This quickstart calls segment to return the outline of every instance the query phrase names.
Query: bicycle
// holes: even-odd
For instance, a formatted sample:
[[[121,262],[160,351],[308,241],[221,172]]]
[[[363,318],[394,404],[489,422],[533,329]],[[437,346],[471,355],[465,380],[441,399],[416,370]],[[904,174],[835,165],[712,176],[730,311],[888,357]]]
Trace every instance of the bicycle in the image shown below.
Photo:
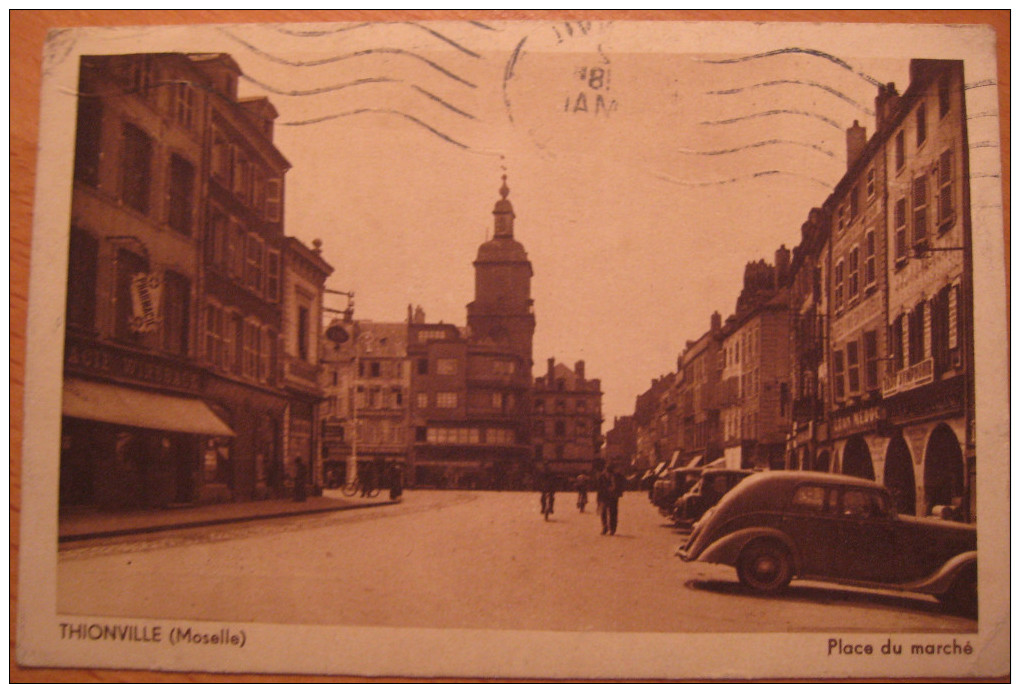
[[[349,483],[345,483],[341,488],[341,492],[346,496],[353,496],[360,491],[365,495],[371,498],[377,497],[380,493],[381,489],[373,482],[365,483],[360,477],[356,477],[354,481]]]

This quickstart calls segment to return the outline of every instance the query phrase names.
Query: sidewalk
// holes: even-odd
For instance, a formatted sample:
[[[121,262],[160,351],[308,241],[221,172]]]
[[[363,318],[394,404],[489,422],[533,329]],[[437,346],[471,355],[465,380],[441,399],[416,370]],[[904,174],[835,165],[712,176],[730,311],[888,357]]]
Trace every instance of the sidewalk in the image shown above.
[[[344,497],[337,492],[335,496],[310,497],[302,502],[283,499],[201,505],[153,510],[115,511],[92,510],[60,514],[58,524],[58,542],[67,542],[240,522],[391,505],[399,503],[400,499],[392,502],[388,497],[388,492],[384,490],[377,498]]]

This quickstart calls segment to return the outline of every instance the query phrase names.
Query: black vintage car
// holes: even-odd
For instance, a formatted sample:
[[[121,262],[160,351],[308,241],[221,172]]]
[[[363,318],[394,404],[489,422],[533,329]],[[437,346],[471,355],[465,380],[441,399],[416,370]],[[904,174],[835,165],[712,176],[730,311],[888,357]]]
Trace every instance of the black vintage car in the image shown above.
[[[723,496],[740,482],[755,471],[751,470],[725,469],[705,469],[701,474],[700,478],[692,488],[677,499],[672,512],[672,518],[680,528],[688,528],[701,518],[704,513],[715,505]]]
[[[698,480],[703,469],[699,467],[674,468],[666,471],[655,481],[651,495],[651,501],[665,517],[671,515],[675,503],[678,497],[687,492]]]
[[[936,596],[949,610],[977,615],[977,574],[976,527],[967,524],[896,514],[891,494],[873,481],[846,476],[797,471],[783,471],[752,474],[728,493],[694,527],[686,544],[678,552],[682,559],[735,566],[740,582],[758,592],[778,592],[794,578],[821,580],[845,584],[924,593]]]

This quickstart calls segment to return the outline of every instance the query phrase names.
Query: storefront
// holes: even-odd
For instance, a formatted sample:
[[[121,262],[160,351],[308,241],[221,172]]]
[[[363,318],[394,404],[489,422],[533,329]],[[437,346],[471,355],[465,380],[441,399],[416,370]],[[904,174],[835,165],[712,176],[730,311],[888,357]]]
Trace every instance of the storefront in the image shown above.
[[[91,379],[66,377],[63,392],[60,485],[60,507],[96,506],[107,508],[163,507],[199,501],[203,486],[203,456],[209,440],[221,440],[228,443],[235,437],[234,431],[199,398]]]

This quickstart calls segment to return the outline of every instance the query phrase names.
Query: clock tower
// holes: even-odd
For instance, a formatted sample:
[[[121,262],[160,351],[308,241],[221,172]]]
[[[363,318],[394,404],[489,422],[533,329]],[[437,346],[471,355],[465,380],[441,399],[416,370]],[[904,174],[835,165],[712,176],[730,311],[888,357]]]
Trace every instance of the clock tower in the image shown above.
[[[511,203],[508,199],[509,191],[504,174],[499,198],[494,207],[494,238],[480,245],[475,262],[475,298],[467,307],[467,323],[473,338],[478,341],[489,341],[497,346],[518,355],[529,376],[532,364],[532,349],[535,321],[530,286],[533,270],[523,245],[514,239],[513,231],[515,215]]]

